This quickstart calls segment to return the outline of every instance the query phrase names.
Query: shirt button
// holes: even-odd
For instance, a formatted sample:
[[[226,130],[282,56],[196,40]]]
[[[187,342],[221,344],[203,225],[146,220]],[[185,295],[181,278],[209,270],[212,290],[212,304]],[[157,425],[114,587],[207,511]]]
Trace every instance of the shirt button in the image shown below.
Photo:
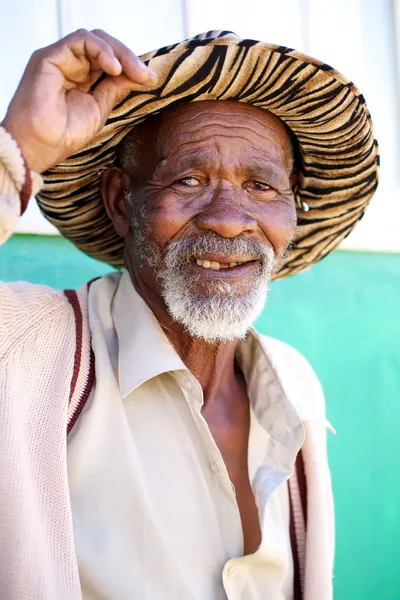
[[[237,568],[233,566],[231,566],[228,570],[228,575],[231,577],[235,577],[237,573]]]
[[[218,467],[216,463],[214,462],[212,462],[211,465],[211,470],[216,474],[218,474]]]
[[[189,392],[191,391],[192,387],[192,385],[189,379],[185,379],[182,385],[185,390]]]

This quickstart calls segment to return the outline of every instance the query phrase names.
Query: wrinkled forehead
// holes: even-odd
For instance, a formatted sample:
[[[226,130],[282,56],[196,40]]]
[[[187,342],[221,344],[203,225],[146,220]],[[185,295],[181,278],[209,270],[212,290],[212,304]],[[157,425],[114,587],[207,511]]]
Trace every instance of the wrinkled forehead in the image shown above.
[[[239,156],[253,149],[263,157],[273,156],[291,172],[294,166],[292,134],[287,126],[277,117],[268,111],[248,104],[232,101],[211,101],[188,102],[176,105],[148,118],[133,130],[122,143],[119,151],[122,166],[128,161],[132,164],[133,157],[140,160],[140,170],[146,170],[150,163],[155,164],[178,153],[208,149],[220,143],[231,153],[237,151]]]
[[[287,128],[280,119],[268,111],[248,104],[232,101],[214,101],[210,100],[187,103],[175,106],[160,114],[156,123],[158,144],[174,143],[177,138],[184,136],[189,137],[194,140],[203,134],[206,136],[229,135],[247,138],[255,143],[267,140],[282,146],[287,146],[290,142],[290,134]]]

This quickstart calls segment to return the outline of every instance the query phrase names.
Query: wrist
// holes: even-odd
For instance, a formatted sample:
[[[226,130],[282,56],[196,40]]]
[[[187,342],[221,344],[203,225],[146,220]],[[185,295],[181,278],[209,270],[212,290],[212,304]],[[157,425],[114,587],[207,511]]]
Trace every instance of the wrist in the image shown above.
[[[8,114],[0,124],[11,136],[16,143],[19,149],[27,167],[32,171],[40,175],[47,168],[42,166],[40,162],[41,153],[38,149],[35,144],[32,143],[33,139],[33,135],[27,136],[26,130],[21,131],[21,126],[17,126],[12,118],[8,118]]]
[[[42,178],[36,173],[31,170],[25,158],[17,141],[5,125],[5,120],[0,125],[0,162],[2,167],[8,173],[8,177],[20,199],[20,214],[22,215],[26,208],[29,200],[31,196],[37,193],[43,184]]]

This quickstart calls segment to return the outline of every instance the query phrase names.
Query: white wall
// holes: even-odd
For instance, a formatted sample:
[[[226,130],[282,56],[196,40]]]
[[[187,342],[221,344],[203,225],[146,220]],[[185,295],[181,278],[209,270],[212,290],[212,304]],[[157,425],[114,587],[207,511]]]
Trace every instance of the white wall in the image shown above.
[[[400,0],[247,0],[146,0],[55,0],[12,0],[2,14],[0,25],[0,119],[4,111],[30,54],[36,48],[53,42],[57,37],[80,27],[105,29],[140,53],[210,29],[230,29],[242,36],[290,46],[328,62],[352,79],[364,94],[371,111],[382,154],[381,186],[364,219],[342,246],[347,248],[390,251],[400,251],[400,208],[398,68],[395,31],[397,22],[400,35],[400,10],[396,13],[394,9],[399,6]],[[19,230],[53,233],[54,229],[39,215],[36,205],[32,205],[21,220]]]

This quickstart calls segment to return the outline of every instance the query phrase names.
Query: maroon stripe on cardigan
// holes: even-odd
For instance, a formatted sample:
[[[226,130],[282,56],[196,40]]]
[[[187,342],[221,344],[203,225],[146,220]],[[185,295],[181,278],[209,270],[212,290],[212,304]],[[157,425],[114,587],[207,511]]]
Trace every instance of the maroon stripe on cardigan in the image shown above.
[[[294,513],[292,497],[290,486],[288,483],[289,501],[289,529],[291,546],[293,559],[294,577],[293,596],[293,600],[302,600],[301,580],[300,571],[300,564],[299,559],[297,539],[294,518]]]
[[[304,520],[305,526],[306,531],[307,529],[307,489],[305,472],[303,456],[301,450],[297,457],[295,466],[299,490],[302,509]]]
[[[73,372],[70,391],[69,402],[70,404],[73,395],[78,377],[81,360],[82,348],[83,318],[77,294],[74,290],[64,290],[64,293],[72,307],[74,312],[76,329],[76,345],[75,350]]]
[[[86,384],[85,388],[80,398],[77,406],[71,418],[68,423],[67,430],[67,436],[68,436],[76,422],[82,411],[88,398],[93,385],[95,373],[94,366],[94,354],[92,348],[90,351],[90,361],[88,378]]]
[[[20,215],[22,216],[26,209],[28,205],[29,200],[32,194],[32,183],[31,172],[26,161],[22,155],[22,157],[24,163],[25,171],[25,179],[24,183],[20,192],[20,196],[21,208]]]
[[[71,387],[70,402],[75,389],[76,383],[81,365],[82,345],[83,325],[82,314],[78,297],[75,291],[71,290],[65,290],[65,294],[73,307],[76,319],[76,347],[74,364],[73,383]],[[90,350],[89,365],[89,371],[88,376],[84,390],[72,415],[67,425],[67,436],[71,431],[82,411],[88,398],[93,385],[95,374],[94,365],[95,361],[92,347]],[[88,293],[93,282],[100,278],[95,278],[87,283],[87,289]]]

